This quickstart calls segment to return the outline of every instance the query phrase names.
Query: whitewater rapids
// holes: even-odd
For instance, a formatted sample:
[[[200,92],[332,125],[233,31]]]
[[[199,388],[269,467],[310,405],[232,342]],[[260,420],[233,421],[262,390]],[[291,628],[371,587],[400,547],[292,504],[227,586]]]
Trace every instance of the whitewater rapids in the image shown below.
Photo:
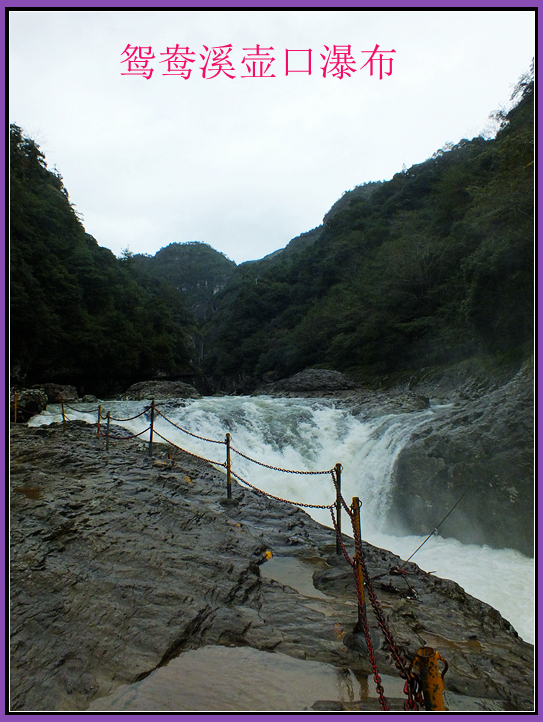
[[[328,505],[336,498],[331,475],[309,475],[287,474],[256,465],[239,455],[236,451],[271,466],[300,471],[330,470],[339,462],[342,466],[342,494],[348,504],[355,495],[362,501],[361,521],[363,540],[408,559],[426,537],[397,535],[384,524],[390,503],[395,460],[415,429],[431,424],[436,415],[447,413],[447,407],[432,408],[419,412],[392,414],[366,419],[335,407],[332,401],[309,399],[274,399],[267,397],[206,397],[179,403],[172,401],[157,402],[157,407],[169,421],[157,414],[153,429],[175,445],[218,464],[225,463],[225,446],[208,442],[186,434],[177,427],[208,439],[224,442],[226,433],[231,435],[233,471],[251,484],[275,496],[303,504]],[[471,595],[493,606],[512,624],[523,639],[531,643],[535,641],[534,560],[513,549],[494,549],[488,546],[466,545],[454,539],[433,535],[412,558],[421,568],[443,578],[453,579]],[[151,402],[102,402],[102,413],[118,419],[132,417],[145,409]],[[78,404],[66,409],[66,418],[97,423],[96,404]],[[29,425],[34,426],[62,421],[60,405],[51,405],[41,414],[32,418]],[[148,413],[136,419],[116,423],[136,434],[150,426]],[[332,524],[329,510],[306,509],[316,520],[328,526]],[[344,513],[342,531],[350,533]],[[149,433],[141,435],[142,444],[148,441]],[[435,524],[450,510],[444,508]],[[154,442],[164,442],[155,434]]]

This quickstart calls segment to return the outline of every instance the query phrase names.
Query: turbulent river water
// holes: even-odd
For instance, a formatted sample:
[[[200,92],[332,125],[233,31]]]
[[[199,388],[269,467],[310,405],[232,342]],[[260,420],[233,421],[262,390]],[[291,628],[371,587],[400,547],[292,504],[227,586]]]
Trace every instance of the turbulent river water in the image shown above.
[[[330,505],[336,498],[331,476],[287,474],[258,465],[240,456],[238,452],[271,466],[300,471],[330,470],[339,462],[342,466],[342,494],[349,503],[354,495],[362,501],[362,536],[368,543],[390,550],[404,559],[412,555],[426,537],[394,535],[395,530],[384,525],[390,502],[394,463],[415,429],[431,424],[437,414],[447,414],[447,407],[434,407],[423,411],[366,418],[335,407],[332,401],[309,399],[274,399],[267,397],[206,397],[180,403],[172,401],[156,402],[159,412],[154,421],[155,431],[177,446],[219,464],[225,463],[225,445],[211,443],[187,434],[178,427],[200,437],[223,442],[227,432],[231,435],[233,472],[255,486],[278,497],[305,504]],[[465,545],[454,539],[433,535],[412,558],[421,568],[457,582],[471,595],[490,604],[511,622],[522,638],[533,644],[535,636],[534,583],[534,561],[514,549],[494,549],[488,546]],[[110,411],[113,419],[127,419],[143,411],[150,402],[115,401],[102,403],[102,415]],[[78,404],[66,409],[67,418],[97,423],[96,404]],[[33,426],[62,420],[60,406],[50,405],[46,411],[30,420]],[[117,423],[138,434],[149,426],[149,413],[138,418]],[[332,524],[329,510],[306,509],[316,520],[328,526]],[[143,443],[149,440],[149,432],[140,437]],[[342,531],[350,533],[345,518]],[[436,523],[450,510],[444,508]],[[154,442],[165,443],[155,434]]]

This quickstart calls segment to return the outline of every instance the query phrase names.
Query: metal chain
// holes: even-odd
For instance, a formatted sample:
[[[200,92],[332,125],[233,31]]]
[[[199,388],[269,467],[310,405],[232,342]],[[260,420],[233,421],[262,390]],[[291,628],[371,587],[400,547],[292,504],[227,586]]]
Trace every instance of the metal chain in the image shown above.
[[[335,468],[330,471],[331,473],[337,497],[339,497],[340,502],[352,522],[352,513],[350,508],[345,501],[341,493],[337,476]]]
[[[87,414],[95,413],[100,410],[100,406],[95,409],[86,410],[76,409],[66,404],[64,404],[65,408],[67,408],[77,413],[89,413]]]
[[[406,680],[405,688],[408,699],[406,703],[406,709],[417,710],[417,706],[414,696],[415,692],[414,687],[414,682],[407,672],[405,664],[399,652],[389,629],[378,601],[372,586],[363,555],[361,545],[361,540],[357,540],[357,535],[355,530],[355,548],[362,568],[363,576],[367,586],[373,610],[380,627],[385,637],[386,641],[401,677]]]
[[[358,572],[356,561],[354,561],[352,565],[356,591],[358,599],[358,617],[359,621],[362,625],[371,666],[381,706],[384,711],[388,711],[387,701],[384,695],[384,691],[374,655],[374,652],[367,621],[366,608],[362,585],[364,584],[364,574],[361,578]],[[355,514],[350,510],[350,517],[352,525],[355,548],[355,560],[361,563],[362,555],[360,532],[355,518]]]
[[[225,441],[216,440],[207,438],[193,433],[181,427],[176,424],[163,414],[160,410],[155,407],[155,412],[167,421],[173,426],[177,429],[186,434],[198,439],[208,442],[218,444],[225,444]]]
[[[359,616],[365,637],[373,673],[382,709],[388,711],[387,703],[376,663],[367,621],[365,602],[355,562],[349,556],[338,529],[334,508],[338,499],[351,521],[353,527],[356,558],[359,560],[375,616],[384,635],[400,675],[405,680],[404,691],[408,698],[405,704],[406,711],[418,711],[418,705],[423,705],[420,681],[414,673],[408,672],[391,634],[372,586],[362,551],[361,540],[355,524],[354,515],[341,494],[335,468],[327,471],[300,471],[284,469],[255,460],[234,448],[229,448],[238,455],[260,466],[281,472],[303,475],[318,475],[331,474],[337,497],[334,503],[327,505],[320,505],[296,502],[273,495],[253,485],[232,471],[231,475],[243,484],[249,487],[259,494],[283,503],[305,508],[322,509],[329,509],[336,536],[345,557],[353,569],[358,600]],[[193,453],[175,444],[155,430],[156,435],[171,446],[196,459],[221,467],[228,468],[228,463],[211,460]],[[155,412],[180,431],[190,436],[210,443],[225,444],[226,442],[199,436],[179,426],[166,417],[160,410],[155,407]],[[150,426],[139,433],[127,436],[113,436],[107,433],[103,434],[106,438],[117,440],[129,440],[140,436],[150,430]],[[153,408],[149,406],[135,416],[124,419],[99,415],[104,419],[109,419],[113,421],[127,421],[137,419]],[[84,411],[67,406],[65,407],[77,413],[93,413],[92,410]],[[31,413],[22,407],[18,410]],[[94,411],[100,411],[100,407]]]
[[[334,529],[336,534],[336,537],[339,542],[341,548],[346,559],[351,566],[354,566],[354,561],[350,557],[345,547],[337,526],[337,521],[334,513],[334,509],[335,503],[330,508],[331,515]]]
[[[23,412],[31,416],[39,414],[39,412],[30,411],[25,408],[18,405],[17,408],[17,413],[22,412]]]
[[[361,594],[357,577],[356,570],[354,570],[357,593],[359,600],[359,621],[361,622],[365,637],[371,666],[381,706],[384,711],[389,711],[387,701],[384,694],[384,690],[375,659],[374,652],[370,635],[367,620],[365,604],[361,603]]]
[[[137,434],[130,435],[126,436],[113,436],[110,434],[106,433],[102,434],[107,438],[115,440],[127,440],[139,437],[140,436],[150,430],[150,426],[145,429]]]
[[[135,416],[124,419],[115,418],[110,416],[110,420],[115,421],[127,421],[136,419],[148,412],[151,408],[151,406],[148,406],[140,413]],[[104,418],[107,418],[107,414],[106,417]]]
[[[226,463],[212,460],[200,456],[186,450],[172,442],[163,436],[155,429],[153,433],[175,448],[187,454],[192,457],[205,462],[210,463],[214,465],[223,467],[227,467]]]
[[[237,450],[233,447],[230,447],[232,451],[245,459],[257,464],[266,468],[285,473],[289,473],[303,475],[321,475],[330,474],[332,470],[320,471],[299,471],[286,469],[266,464],[262,462],[256,460],[248,456]]]
[[[323,509],[330,509],[333,505],[319,505],[296,502],[282,498],[278,497],[260,489],[248,482],[238,475],[231,470],[231,475],[244,484],[251,488],[258,493],[262,495],[278,501],[283,502],[288,504],[306,508]]]

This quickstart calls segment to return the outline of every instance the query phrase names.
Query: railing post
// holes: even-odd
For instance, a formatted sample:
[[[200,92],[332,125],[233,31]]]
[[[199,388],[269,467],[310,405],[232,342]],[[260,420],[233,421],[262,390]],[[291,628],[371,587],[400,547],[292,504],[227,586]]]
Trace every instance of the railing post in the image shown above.
[[[66,421],[65,414],[64,403],[65,402],[61,401],[61,405],[63,424],[63,430],[66,431]]]
[[[100,434],[101,418],[101,405],[99,405],[98,410],[97,430],[97,438],[100,438]]]
[[[150,426],[149,449],[148,456],[152,457],[153,434],[154,420],[154,415],[155,401],[156,400],[152,399],[151,404]]]
[[[107,414],[106,438],[106,451],[109,452],[109,444],[110,424],[110,411],[108,411]]]
[[[353,530],[355,537],[355,551],[354,560],[356,577],[360,592],[359,607],[358,611],[359,621],[361,621],[362,610],[360,606],[365,604],[364,581],[361,563],[359,556],[359,550],[361,550],[362,539],[361,538],[361,527],[360,512],[361,504],[358,497],[353,497],[351,508],[353,516]]]
[[[231,461],[230,440],[231,438],[229,433],[226,433],[226,457],[227,479],[227,498],[231,499],[232,495],[231,484]]]
[[[14,422],[16,425],[17,421],[17,390],[14,390]]]
[[[336,555],[342,555],[341,538],[341,475],[342,467],[340,463],[335,464],[336,482],[337,483],[336,490],[336,511],[337,525],[336,548]]]
[[[444,690],[443,678],[448,668],[448,663],[441,657],[437,651],[429,647],[424,647],[418,649],[410,669],[410,674],[413,668],[419,678],[422,687],[425,706],[426,711],[447,711],[445,706],[443,694]],[[438,661],[442,661],[445,665],[443,672],[439,672]]]

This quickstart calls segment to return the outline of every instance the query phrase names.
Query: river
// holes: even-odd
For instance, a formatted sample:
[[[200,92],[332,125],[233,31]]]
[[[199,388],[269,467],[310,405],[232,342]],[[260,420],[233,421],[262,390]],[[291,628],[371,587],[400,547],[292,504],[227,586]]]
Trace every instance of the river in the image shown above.
[[[275,399],[263,397],[210,397],[178,403],[173,401],[156,402],[159,412],[154,421],[155,431],[177,446],[219,464],[225,463],[225,445],[206,441],[184,432],[224,443],[226,432],[231,435],[232,471],[254,486],[278,497],[305,504],[328,505],[336,499],[331,475],[290,474],[256,465],[237,452],[270,466],[299,471],[330,470],[339,462],[342,466],[342,494],[349,503],[354,495],[362,501],[361,519],[363,539],[373,545],[390,550],[404,559],[409,558],[426,537],[396,535],[394,529],[386,526],[386,513],[390,504],[394,465],[398,455],[414,431],[432,423],[436,416],[448,413],[448,407],[434,407],[418,412],[389,414],[368,419],[336,407],[332,401],[309,399]],[[495,549],[488,546],[466,545],[454,539],[433,534],[412,558],[421,568],[457,582],[470,594],[496,608],[515,628],[521,637],[532,644],[535,639],[535,579],[534,560],[513,549]],[[143,411],[150,402],[115,401],[102,403],[102,415],[110,411],[112,418],[127,419]],[[66,408],[66,418],[97,422],[97,404],[76,404]],[[29,424],[35,426],[62,420],[60,405],[52,405]],[[149,412],[137,418],[117,423],[136,434],[148,428]],[[328,526],[332,524],[329,510],[306,509],[316,520]],[[444,508],[436,520],[436,526],[449,510]],[[149,441],[147,432],[141,436],[142,444]],[[344,514],[343,531],[349,534]],[[165,443],[155,433],[154,442]]]

